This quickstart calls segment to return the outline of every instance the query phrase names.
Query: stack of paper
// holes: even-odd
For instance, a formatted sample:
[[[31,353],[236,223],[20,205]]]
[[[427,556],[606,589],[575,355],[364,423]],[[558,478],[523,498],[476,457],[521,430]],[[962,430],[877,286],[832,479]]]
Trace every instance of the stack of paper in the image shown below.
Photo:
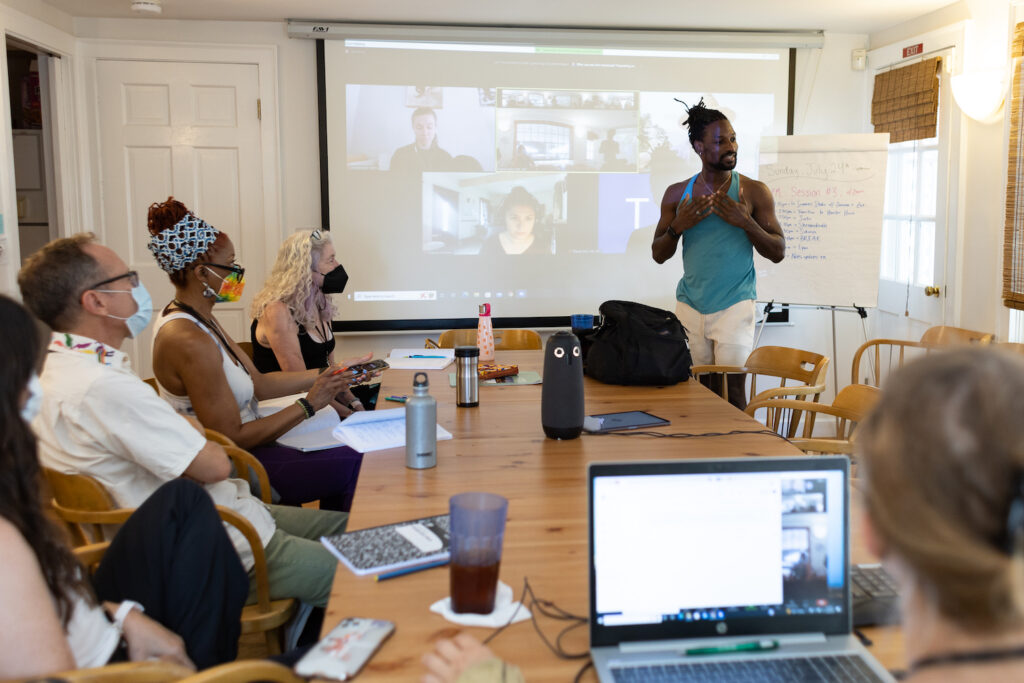
[[[417,370],[439,370],[445,368],[454,361],[454,349],[424,349],[393,349],[387,360],[390,367],[394,369]]]
[[[359,412],[354,413],[334,429],[333,434],[336,439],[358,451],[364,453],[391,448],[401,447],[405,445],[405,408]],[[438,441],[452,439],[452,434],[437,424],[436,437]]]
[[[281,436],[276,440],[279,444],[304,451],[314,451],[337,447],[342,445],[333,434],[333,430],[339,425],[340,419],[334,408],[329,405],[317,411],[313,418],[305,420]],[[259,417],[266,417],[294,404],[297,398],[305,397],[306,393],[265,400],[259,403],[258,412]]]

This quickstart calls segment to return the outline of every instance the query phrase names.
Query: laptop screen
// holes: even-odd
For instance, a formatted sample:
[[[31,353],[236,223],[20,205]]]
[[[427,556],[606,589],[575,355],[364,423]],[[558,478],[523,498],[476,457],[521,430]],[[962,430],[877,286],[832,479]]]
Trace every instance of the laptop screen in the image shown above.
[[[590,468],[591,592],[592,645],[607,645],[629,640],[795,632],[843,633],[849,630],[847,584],[848,550],[847,532],[848,460],[844,457],[797,457],[610,464],[593,464]]]

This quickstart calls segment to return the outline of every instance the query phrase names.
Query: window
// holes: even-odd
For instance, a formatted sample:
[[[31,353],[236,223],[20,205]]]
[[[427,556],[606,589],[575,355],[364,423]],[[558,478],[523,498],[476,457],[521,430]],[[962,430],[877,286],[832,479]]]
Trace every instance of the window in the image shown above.
[[[883,228],[880,272],[883,279],[925,286],[934,285],[936,216],[938,192],[938,139],[934,138],[890,144],[889,150],[886,193],[883,216]]]
[[[522,122],[515,125],[515,138],[517,146],[522,145],[530,159],[535,162],[552,161],[572,161],[572,127],[564,124]]]

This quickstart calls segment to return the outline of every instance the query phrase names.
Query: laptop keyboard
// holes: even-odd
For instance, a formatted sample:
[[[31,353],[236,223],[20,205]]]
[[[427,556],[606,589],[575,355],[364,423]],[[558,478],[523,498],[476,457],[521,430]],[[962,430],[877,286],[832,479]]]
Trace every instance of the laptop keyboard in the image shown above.
[[[826,681],[831,682],[866,682],[883,681],[868,666],[861,656],[854,655],[836,655],[811,657],[726,661],[717,661],[625,667],[610,667],[615,683],[670,683],[694,681],[703,683],[730,682],[769,682],[790,683]]]

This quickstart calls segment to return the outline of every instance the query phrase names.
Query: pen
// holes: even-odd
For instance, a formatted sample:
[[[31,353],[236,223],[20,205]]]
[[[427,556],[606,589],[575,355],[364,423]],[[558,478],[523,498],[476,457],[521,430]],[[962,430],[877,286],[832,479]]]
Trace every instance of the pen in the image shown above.
[[[701,655],[708,655],[752,651],[766,651],[778,649],[780,643],[776,640],[762,640],[758,641],[745,642],[732,645],[695,648],[685,650],[684,654],[688,656]]]
[[[407,399],[407,396],[389,396],[385,397],[385,401],[391,401],[396,402],[405,403]]]
[[[443,566],[448,564],[448,559],[400,569],[379,574],[375,578],[376,581],[381,581],[429,569]]]
[[[410,355],[406,358],[420,359],[435,358],[441,359],[439,358],[446,358],[446,356],[440,355]]]

